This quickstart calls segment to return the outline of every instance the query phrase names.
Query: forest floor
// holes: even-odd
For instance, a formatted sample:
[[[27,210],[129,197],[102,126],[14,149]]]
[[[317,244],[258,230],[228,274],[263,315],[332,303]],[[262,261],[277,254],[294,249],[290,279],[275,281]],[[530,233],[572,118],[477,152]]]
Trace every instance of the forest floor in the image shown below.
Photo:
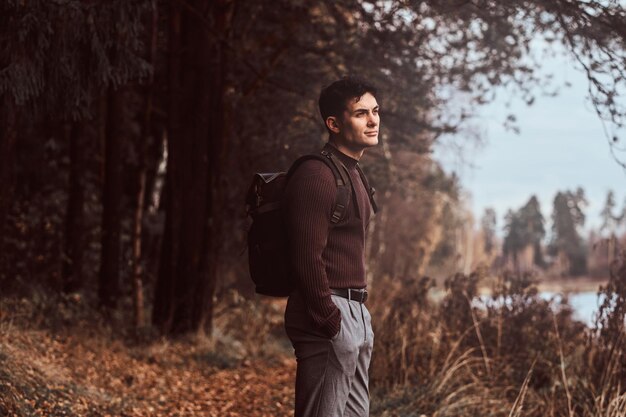
[[[296,363],[282,328],[284,301],[246,301],[237,296],[229,297],[216,308],[215,330],[212,338],[192,337],[169,339],[161,337],[152,329],[134,330],[128,318],[129,305],[119,307],[117,316],[107,318],[89,306],[96,303],[76,295],[62,296],[40,293],[24,298],[0,298],[0,416],[205,416],[280,417],[292,415]],[[565,287],[594,291],[604,282],[589,279],[563,280],[556,290],[561,292]]]
[[[233,347],[203,338],[168,340],[150,335],[128,337],[105,325],[92,315],[79,317],[66,300],[55,304],[63,313],[49,311],[41,308],[34,314],[31,300],[6,300],[0,300],[0,416],[220,416],[282,417],[292,415],[295,362],[287,348],[276,348],[272,353],[256,359],[246,359],[232,354]]]

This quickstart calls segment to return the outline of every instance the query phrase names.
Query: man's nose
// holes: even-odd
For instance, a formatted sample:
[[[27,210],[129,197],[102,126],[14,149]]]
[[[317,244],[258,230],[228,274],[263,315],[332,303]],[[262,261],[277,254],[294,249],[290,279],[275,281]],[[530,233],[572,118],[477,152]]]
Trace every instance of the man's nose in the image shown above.
[[[368,117],[368,126],[374,126],[378,124],[378,120],[376,116],[372,114],[371,113]]]

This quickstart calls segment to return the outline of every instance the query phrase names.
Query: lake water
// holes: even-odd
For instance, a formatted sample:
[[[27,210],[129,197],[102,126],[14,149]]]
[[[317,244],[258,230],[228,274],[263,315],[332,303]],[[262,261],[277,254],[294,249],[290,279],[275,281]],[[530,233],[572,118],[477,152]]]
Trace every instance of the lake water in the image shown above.
[[[568,303],[574,309],[574,317],[589,326],[593,325],[593,320],[599,306],[597,293],[594,291],[589,292],[571,292],[567,294]],[[547,291],[539,292],[540,297],[546,300],[552,300],[554,306],[558,306],[563,296],[561,293]],[[472,303],[477,307],[484,308],[485,304],[490,304],[494,302],[489,296],[480,296]]]
[[[585,323],[589,326],[592,325],[594,316],[598,310],[599,304],[597,293],[595,292],[587,292],[569,293],[567,296],[569,304],[573,307],[575,313],[575,317]],[[562,296],[561,294],[552,292],[545,291],[540,293],[541,297],[546,300],[554,299],[557,303],[561,300]]]

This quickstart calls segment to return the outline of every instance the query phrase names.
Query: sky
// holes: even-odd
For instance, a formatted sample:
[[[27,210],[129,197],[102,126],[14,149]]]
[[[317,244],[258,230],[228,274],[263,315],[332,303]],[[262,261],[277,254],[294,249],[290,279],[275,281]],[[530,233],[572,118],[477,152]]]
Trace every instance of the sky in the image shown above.
[[[512,98],[503,91],[496,90],[496,100],[478,110],[478,117],[471,122],[482,132],[483,142],[482,146],[464,145],[461,155],[452,150],[445,139],[435,149],[435,158],[441,161],[447,172],[455,172],[460,176],[462,185],[467,194],[467,205],[472,208],[477,224],[486,207],[494,207],[498,220],[497,228],[501,235],[506,211],[510,209],[518,210],[534,193],[538,198],[548,231],[551,225],[550,218],[554,196],[561,190],[574,190],[579,186],[583,188],[589,203],[585,211],[587,217],[585,231],[592,227],[598,228],[601,224],[599,214],[603,207],[608,190],[614,190],[617,208],[622,209],[626,195],[626,173],[612,157],[601,122],[595,113],[587,97],[588,82],[584,74],[567,57],[555,57],[545,61],[543,71],[554,74],[554,85],[562,86],[568,81],[572,86],[560,88],[559,96],[554,97],[537,95],[534,104],[529,106],[519,98]],[[503,123],[509,113],[515,114],[520,134],[505,130]]]

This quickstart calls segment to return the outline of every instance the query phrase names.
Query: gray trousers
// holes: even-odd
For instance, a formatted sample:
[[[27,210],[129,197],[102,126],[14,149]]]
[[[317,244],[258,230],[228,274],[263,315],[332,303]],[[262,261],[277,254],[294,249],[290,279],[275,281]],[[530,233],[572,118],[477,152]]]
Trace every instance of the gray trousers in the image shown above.
[[[285,314],[285,326],[287,334],[294,348],[297,361],[295,412],[295,417],[369,417],[369,405],[368,370],[372,353],[374,336],[371,325],[371,315],[364,304],[333,295],[332,299],[341,312],[341,328],[338,334],[330,339],[315,329],[307,312],[301,295],[297,291],[289,297]]]

